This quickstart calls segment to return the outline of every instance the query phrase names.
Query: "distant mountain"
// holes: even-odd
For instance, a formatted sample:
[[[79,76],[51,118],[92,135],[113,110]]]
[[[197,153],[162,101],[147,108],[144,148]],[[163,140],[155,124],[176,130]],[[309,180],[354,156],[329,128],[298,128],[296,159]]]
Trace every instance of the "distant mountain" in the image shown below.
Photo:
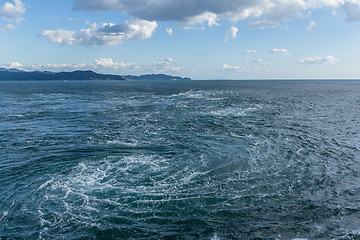
[[[13,68],[9,69],[4,68],[0,68],[0,72],[25,72],[22,70],[17,69]]]
[[[162,74],[146,74],[148,75],[134,76],[130,75],[122,76],[126,79],[124,80],[150,80],[163,81],[180,80],[192,80],[189,78],[185,78],[177,76],[173,76]]]
[[[103,74],[99,74],[89,70],[85,71],[61,72],[56,73],[52,72],[42,72],[40,71],[28,72],[15,69],[3,69],[3,67],[0,71],[0,80],[125,80],[124,78],[118,75]]]
[[[163,81],[176,80],[192,80],[189,78],[184,78],[176,76],[172,76],[163,74],[153,74],[137,76],[128,75],[124,76],[107,74],[102,74],[96,73],[90,70],[82,71],[79,70],[70,72],[60,72],[38,71],[28,72],[23,70],[13,69],[0,68],[0,81],[11,80],[158,80]]]

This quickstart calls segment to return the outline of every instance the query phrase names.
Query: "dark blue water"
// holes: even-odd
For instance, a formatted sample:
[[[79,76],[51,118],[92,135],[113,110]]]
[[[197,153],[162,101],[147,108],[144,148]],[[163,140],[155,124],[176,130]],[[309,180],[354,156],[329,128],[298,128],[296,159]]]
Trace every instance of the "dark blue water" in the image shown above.
[[[50,82],[0,82],[0,239],[239,239],[360,239],[360,81],[215,81],[169,82],[124,82],[118,81]]]

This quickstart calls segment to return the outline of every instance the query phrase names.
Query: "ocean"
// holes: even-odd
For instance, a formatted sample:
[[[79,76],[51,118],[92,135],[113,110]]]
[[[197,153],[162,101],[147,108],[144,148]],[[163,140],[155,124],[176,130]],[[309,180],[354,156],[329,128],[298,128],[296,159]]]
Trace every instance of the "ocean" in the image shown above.
[[[276,239],[280,240],[321,239],[360,240],[360,81],[174,81],[170,82],[124,81],[46,81],[0,82],[0,239],[207,239],[211,240],[234,239]]]

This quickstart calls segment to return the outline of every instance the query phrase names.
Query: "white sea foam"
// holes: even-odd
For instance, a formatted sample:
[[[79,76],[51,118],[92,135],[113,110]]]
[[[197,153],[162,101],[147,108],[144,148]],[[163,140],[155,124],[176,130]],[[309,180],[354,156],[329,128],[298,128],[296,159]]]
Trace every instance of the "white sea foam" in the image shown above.
[[[343,240],[354,239],[358,239],[358,238],[360,235],[360,230],[352,230],[354,231],[350,231],[345,234],[346,235],[339,238],[333,239],[334,240]]]
[[[181,168],[176,172],[168,172],[170,166],[167,159],[156,155],[134,155],[123,157],[109,157],[99,161],[85,161],[80,163],[67,175],[58,175],[40,186],[38,190],[44,192],[44,199],[38,207],[39,211],[39,218],[42,223],[42,228],[48,227],[52,224],[64,224],[69,221],[84,222],[88,225],[95,221],[95,218],[100,212],[103,216],[112,214],[108,210],[104,210],[104,206],[116,207],[118,211],[121,209],[130,213],[134,209],[127,202],[135,196],[132,204],[139,204],[144,207],[139,210],[140,212],[135,214],[151,212],[154,206],[162,202],[185,201],[191,199],[198,199],[202,196],[200,192],[183,196],[179,195],[179,191],[186,188],[187,185],[195,182],[198,177],[207,173],[194,170]],[[52,223],[48,223],[45,219],[50,217]],[[59,217],[51,219],[54,214]],[[152,179],[158,175],[162,177],[154,179]]]
[[[8,115],[4,117],[9,118],[14,118],[18,117],[21,118],[26,117],[22,114],[15,114],[13,115]]]
[[[8,211],[4,211],[3,214],[3,215],[0,219],[0,223],[3,219],[4,218],[8,215]]]
[[[15,200],[13,200],[10,206],[7,210],[3,211],[3,214],[1,218],[0,217],[0,222],[7,216],[8,216],[10,209],[14,206],[15,202]]]
[[[212,236],[211,240],[221,240],[220,236],[219,238],[218,235],[215,233],[213,237]]]
[[[177,94],[172,95],[171,97],[178,97],[190,99],[204,99],[210,101],[220,101],[224,99],[223,97],[219,97],[221,94],[221,92],[213,91],[195,91],[189,90],[191,91],[184,92]]]
[[[56,198],[61,199],[65,202],[70,203],[74,197],[81,201],[81,205],[85,210],[94,211],[98,211],[97,206],[93,205],[94,201],[102,200],[97,198],[92,194],[97,193],[105,193],[113,191],[123,194],[130,193],[156,194],[157,188],[161,188],[161,183],[154,185],[145,185],[147,186],[136,185],[135,181],[141,181],[147,175],[155,174],[162,171],[168,166],[165,160],[161,158],[152,156],[141,155],[139,156],[130,156],[121,158],[111,157],[99,162],[85,162],[79,163],[67,177],[49,181],[39,189],[44,189],[46,185],[51,185],[51,191],[58,195],[47,194],[47,197],[52,199]],[[149,176],[148,180],[152,181]],[[112,204],[115,202],[108,202]]]
[[[133,147],[138,146],[138,141],[127,142],[119,140],[110,140],[105,142],[107,143],[105,144],[112,145],[121,145]]]
[[[53,182],[53,179],[47,181],[46,182],[39,186],[40,187],[36,190],[39,191],[50,184],[51,183]]]
[[[196,99],[200,99],[205,98],[204,92],[190,91],[192,90],[185,92],[173,95],[171,96],[177,97],[179,96],[189,98]]]
[[[235,117],[248,116],[250,113],[255,111],[259,109],[256,107],[245,108],[239,107],[227,107],[225,108],[219,109],[211,111],[210,114],[214,116],[229,117]]]

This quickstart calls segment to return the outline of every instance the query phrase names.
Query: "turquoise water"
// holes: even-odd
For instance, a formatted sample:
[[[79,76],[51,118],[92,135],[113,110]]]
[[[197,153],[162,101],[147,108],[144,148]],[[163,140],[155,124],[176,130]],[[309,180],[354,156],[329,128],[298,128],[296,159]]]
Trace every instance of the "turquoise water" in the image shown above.
[[[360,239],[360,81],[202,81],[180,82],[126,82],[118,81],[46,82],[0,82],[0,239],[239,239]]]

